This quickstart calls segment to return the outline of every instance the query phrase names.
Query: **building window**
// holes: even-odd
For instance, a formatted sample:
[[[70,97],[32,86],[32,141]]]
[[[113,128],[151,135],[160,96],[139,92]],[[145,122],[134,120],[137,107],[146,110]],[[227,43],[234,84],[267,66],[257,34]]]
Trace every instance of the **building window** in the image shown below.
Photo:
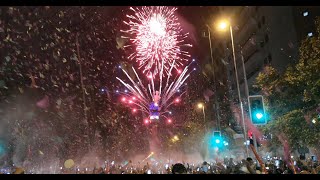
[[[309,12],[308,14],[308,11],[304,11],[306,12],[303,12],[303,16],[305,17],[308,16]]]
[[[271,63],[272,59],[272,56],[270,52],[268,55],[269,62],[270,61]]]
[[[268,55],[264,60],[264,64],[266,65],[270,64],[272,60],[272,56],[270,52]]]
[[[308,34],[309,37],[312,37],[313,35],[312,31],[311,33],[310,31]]]
[[[269,41],[269,37],[267,33],[265,36],[265,42],[267,43]]]
[[[265,16],[262,16],[262,24],[265,24]]]
[[[261,23],[259,21],[258,26],[259,30],[261,27]]]
[[[264,60],[264,64],[267,65],[268,63],[268,58],[265,58]]]
[[[256,6],[255,8],[256,12],[258,12],[259,6]]]

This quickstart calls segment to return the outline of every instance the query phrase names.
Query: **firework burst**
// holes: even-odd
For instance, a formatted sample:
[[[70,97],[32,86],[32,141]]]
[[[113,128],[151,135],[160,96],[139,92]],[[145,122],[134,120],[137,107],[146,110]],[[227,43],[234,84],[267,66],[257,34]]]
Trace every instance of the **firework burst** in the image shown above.
[[[190,56],[187,51],[182,50],[183,47],[191,47],[192,45],[184,43],[184,39],[188,36],[189,33],[183,34],[178,19],[174,14],[177,8],[167,7],[152,6],[150,7],[143,7],[140,9],[129,8],[133,11],[134,15],[127,15],[130,21],[124,21],[124,23],[130,27],[128,30],[122,30],[127,36],[122,37],[130,39],[131,44],[124,47],[126,48],[133,46],[136,50],[129,57],[130,60],[136,60],[139,65],[139,69],[143,68],[143,73],[147,74],[147,76],[161,73],[168,74],[171,67],[176,69],[180,66],[182,66],[184,61],[187,61]],[[163,72],[161,70],[163,65]]]
[[[138,106],[140,109],[136,109],[151,115],[150,105],[154,104],[158,107],[160,112],[159,116],[164,116],[165,113],[169,112],[168,108],[175,103],[180,103],[180,98],[186,91],[178,93],[178,89],[182,87],[184,83],[190,75],[191,72],[188,73],[188,67],[191,65],[186,66],[182,72],[177,74],[173,78],[172,72],[175,62],[174,62],[170,67],[168,75],[165,79],[161,78],[156,84],[153,77],[149,78],[149,82],[147,86],[144,86],[141,80],[133,66],[132,69],[136,77],[137,81],[136,83],[131,76],[123,69],[122,69],[131,83],[130,84],[117,77],[116,78],[130,91],[127,93],[125,93],[124,97],[122,97],[121,101],[127,103],[131,106]],[[163,68],[160,70],[163,71]]]

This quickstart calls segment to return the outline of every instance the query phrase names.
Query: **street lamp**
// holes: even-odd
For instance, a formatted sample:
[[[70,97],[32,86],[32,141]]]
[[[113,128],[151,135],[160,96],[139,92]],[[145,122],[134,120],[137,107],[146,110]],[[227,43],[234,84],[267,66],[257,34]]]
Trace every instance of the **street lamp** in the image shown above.
[[[237,89],[239,104],[240,102],[241,114],[242,121],[243,127],[244,138],[245,140],[247,139],[245,123],[244,119],[244,115],[243,104],[241,100],[240,90],[239,83],[237,68],[237,66],[235,54],[234,41],[233,35],[232,26],[229,21],[225,20],[223,20],[218,23],[218,28],[220,31],[224,31],[227,30],[228,26],[229,26],[230,33],[232,46],[233,58],[234,62],[234,66],[236,78]],[[248,157],[248,146],[246,146],[246,153]]]
[[[218,29],[221,30],[226,30],[228,28],[229,22],[226,20],[221,20],[218,24]]]
[[[208,29],[208,37],[210,49],[210,53],[212,68],[213,81],[214,87],[214,91],[217,92],[217,87],[216,83],[217,85],[215,78],[216,78],[215,73],[214,61],[213,57],[213,53],[211,39],[211,31],[210,33],[211,29],[210,26],[206,24],[206,25]],[[217,127],[218,131],[220,128],[220,122],[219,109],[218,111],[219,107],[218,100],[217,101],[217,97],[215,94],[214,99],[214,103],[216,111]]]
[[[205,115],[204,107],[203,103],[198,103],[198,105],[197,105],[200,110],[201,108],[203,112],[204,122],[206,133],[207,131],[207,129]]]

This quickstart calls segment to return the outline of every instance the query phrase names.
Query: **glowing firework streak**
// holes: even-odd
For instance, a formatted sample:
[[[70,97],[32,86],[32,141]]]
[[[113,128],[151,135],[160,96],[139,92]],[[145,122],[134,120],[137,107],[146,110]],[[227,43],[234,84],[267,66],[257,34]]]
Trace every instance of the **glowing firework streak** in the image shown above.
[[[134,15],[127,15],[129,21],[125,21],[123,22],[131,28],[128,30],[121,30],[129,36],[127,37],[121,37],[130,39],[131,45],[124,46],[124,49],[133,45],[136,51],[129,56],[131,60],[135,59],[139,64],[139,69],[143,67],[143,73],[157,75],[163,68],[165,74],[169,74],[170,66],[176,69],[183,64],[183,61],[187,61],[190,56],[187,51],[182,50],[182,47],[192,47],[192,45],[184,43],[184,39],[188,36],[188,33],[182,35],[182,30],[178,21],[178,19],[174,14],[177,8],[158,6],[152,6],[150,7],[143,7],[140,9],[129,8],[134,12]]]
[[[149,158],[154,155],[154,152],[151,152],[146,158],[141,161],[143,162]]]
[[[160,98],[158,101],[157,106],[159,106],[160,116],[168,111],[165,111],[174,103],[177,97],[175,96],[177,91],[184,83],[190,75],[191,72],[188,73],[188,68],[190,64],[184,68],[184,70],[173,79],[172,78],[172,70],[174,66],[174,61],[169,70],[168,76],[166,77],[166,81],[164,81],[161,75],[157,88],[154,81],[155,81],[153,77],[151,78],[149,83],[148,83],[147,87],[144,86],[134,67],[132,69],[138,81],[139,82],[135,82],[131,76],[123,69],[122,69],[125,74],[131,83],[131,85],[125,82],[121,78],[115,77],[130,91],[127,93],[128,99],[133,99],[130,97],[140,97],[135,101],[130,101],[130,103],[139,106],[140,110],[149,114],[151,113],[150,110],[149,105],[154,102],[155,99]],[[185,92],[184,90],[178,97],[179,99]],[[169,83],[171,79],[173,82]],[[125,99],[123,96],[122,101]]]

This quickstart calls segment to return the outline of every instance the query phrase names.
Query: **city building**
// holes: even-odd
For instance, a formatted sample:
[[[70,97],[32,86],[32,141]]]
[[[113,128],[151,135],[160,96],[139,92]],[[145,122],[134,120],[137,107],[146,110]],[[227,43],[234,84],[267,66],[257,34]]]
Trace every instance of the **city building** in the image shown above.
[[[320,7],[318,6],[294,6],[293,9],[293,14],[295,21],[294,20],[296,29],[297,37],[299,43],[300,45],[301,41],[307,37],[311,37],[311,36],[315,35],[316,31],[315,23],[314,23],[317,16],[320,16]]]
[[[288,65],[294,63],[298,60],[300,45],[303,39],[314,35],[316,31],[314,23],[316,16],[320,16],[320,7],[311,7],[307,6],[303,7],[291,6],[245,6],[243,7],[221,7],[220,9],[222,17],[228,17],[232,20],[234,42],[238,76],[239,80],[241,97],[246,98],[245,85],[242,62],[242,58],[245,65],[246,75],[248,85],[249,95],[255,95],[260,93],[253,87],[256,78],[266,65],[270,65],[277,69],[282,74]],[[230,37],[226,40],[225,43],[227,47],[226,56],[227,61],[230,65],[228,68],[228,75],[233,99],[237,102],[237,89]]]

